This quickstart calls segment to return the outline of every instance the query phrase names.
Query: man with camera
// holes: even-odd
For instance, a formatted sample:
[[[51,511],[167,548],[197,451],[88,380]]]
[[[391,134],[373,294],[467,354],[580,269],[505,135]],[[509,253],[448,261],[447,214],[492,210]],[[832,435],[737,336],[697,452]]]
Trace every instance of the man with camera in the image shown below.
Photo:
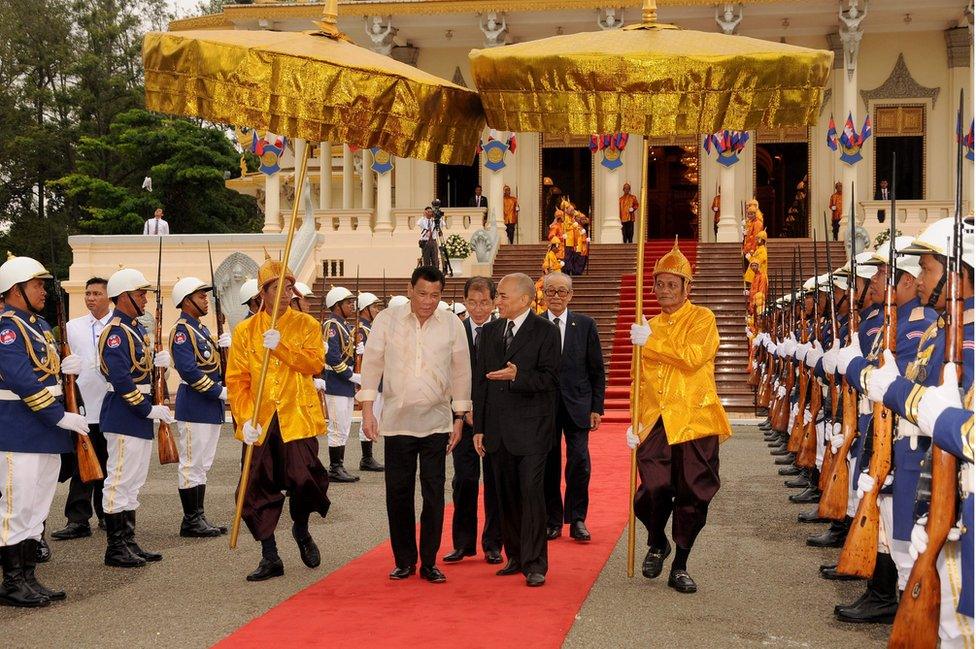
[[[421,251],[422,258],[421,265],[439,268],[437,256],[437,241],[436,232],[439,228],[440,220],[436,214],[433,206],[429,206],[424,209],[424,214],[417,222],[417,227],[420,233],[419,244]]]

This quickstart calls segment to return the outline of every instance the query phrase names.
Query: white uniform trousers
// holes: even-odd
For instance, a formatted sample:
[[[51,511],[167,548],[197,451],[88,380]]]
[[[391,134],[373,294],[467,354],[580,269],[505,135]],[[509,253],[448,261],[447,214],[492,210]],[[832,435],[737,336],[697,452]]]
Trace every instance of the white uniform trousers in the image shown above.
[[[941,641],[941,649],[974,649],[974,619],[957,612],[962,583],[961,559],[960,555],[961,543],[947,541],[937,560],[941,591],[939,636]]]
[[[878,498],[879,516],[878,541],[878,552],[886,554],[891,554],[891,550],[893,523],[893,497],[889,494],[879,494]]]
[[[329,416],[327,425],[328,435],[328,447],[345,447],[351,429],[354,401],[353,397],[345,397],[330,395],[326,395],[326,400]],[[360,429],[360,441],[368,441]]]
[[[108,455],[105,478],[103,488],[103,511],[107,514],[136,510],[139,506],[138,495],[147,478],[153,443],[149,440],[115,433],[105,432]]]
[[[61,463],[60,455],[47,453],[24,453],[7,451],[0,453],[0,546],[12,546],[28,539],[40,539],[43,531],[43,525],[48,516],[55,492]]]
[[[855,471],[856,463],[856,458],[852,457],[848,458],[849,470],[849,493],[847,511],[847,516],[854,518],[856,513],[859,501],[856,490],[858,475]]]
[[[826,430],[828,426],[833,426],[825,419],[818,423],[815,423],[816,439],[816,466],[818,470],[821,470],[823,464],[825,449]]]
[[[207,474],[211,467],[215,456],[220,433],[221,425],[216,424],[189,422],[177,422],[179,434],[177,441],[179,456],[178,485],[180,489],[184,489],[207,484]]]

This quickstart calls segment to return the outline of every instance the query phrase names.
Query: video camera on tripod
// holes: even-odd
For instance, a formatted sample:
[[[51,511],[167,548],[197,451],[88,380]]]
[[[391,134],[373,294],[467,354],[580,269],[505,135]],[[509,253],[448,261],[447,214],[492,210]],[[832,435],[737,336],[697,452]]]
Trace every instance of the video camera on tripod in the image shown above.
[[[431,202],[431,206],[434,216],[434,230],[438,237],[443,235],[441,224],[444,216],[443,210],[441,208],[441,200],[435,197]]]

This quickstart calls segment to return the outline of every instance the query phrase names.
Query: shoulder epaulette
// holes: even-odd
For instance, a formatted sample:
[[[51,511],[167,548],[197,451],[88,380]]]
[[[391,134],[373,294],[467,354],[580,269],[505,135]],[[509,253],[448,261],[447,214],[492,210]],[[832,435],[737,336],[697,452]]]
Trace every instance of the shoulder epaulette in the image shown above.
[[[9,310],[0,314],[0,317],[11,317],[15,315],[15,311]]]
[[[909,322],[913,322],[918,321],[924,319],[925,313],[924,307],[918,306],[913,309],[909,317]]]
[[[963,314],[963,324],[966,325],[974,323],[974,309],[966,309]]]
[[[120,317],[116,316],[117,317],[112,318],[107,325],[107,327],[117,326],[121,326],[121,321]]]

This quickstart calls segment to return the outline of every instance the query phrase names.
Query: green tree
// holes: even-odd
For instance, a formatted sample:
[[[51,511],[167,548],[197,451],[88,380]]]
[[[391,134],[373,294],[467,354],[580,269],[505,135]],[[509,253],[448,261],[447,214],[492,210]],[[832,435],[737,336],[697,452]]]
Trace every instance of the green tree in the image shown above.
[[[134,109],[116,116],[107,135],[99,137],[83,137],[78,145],[76,171],[57,181],[54,186],[66,197],[68,210],[83,232],[95,234],[137,233],[156,207],[163,207],[174,233],[252,232],[260,230],[263,219],[254,199],[225,188],[225,179],[239,173],[239,155],[224,132],[216,128],[199,126],[189,120],[165,117],[139,109]],[[141,189],[145,175],[152,177],[153,193]]]

